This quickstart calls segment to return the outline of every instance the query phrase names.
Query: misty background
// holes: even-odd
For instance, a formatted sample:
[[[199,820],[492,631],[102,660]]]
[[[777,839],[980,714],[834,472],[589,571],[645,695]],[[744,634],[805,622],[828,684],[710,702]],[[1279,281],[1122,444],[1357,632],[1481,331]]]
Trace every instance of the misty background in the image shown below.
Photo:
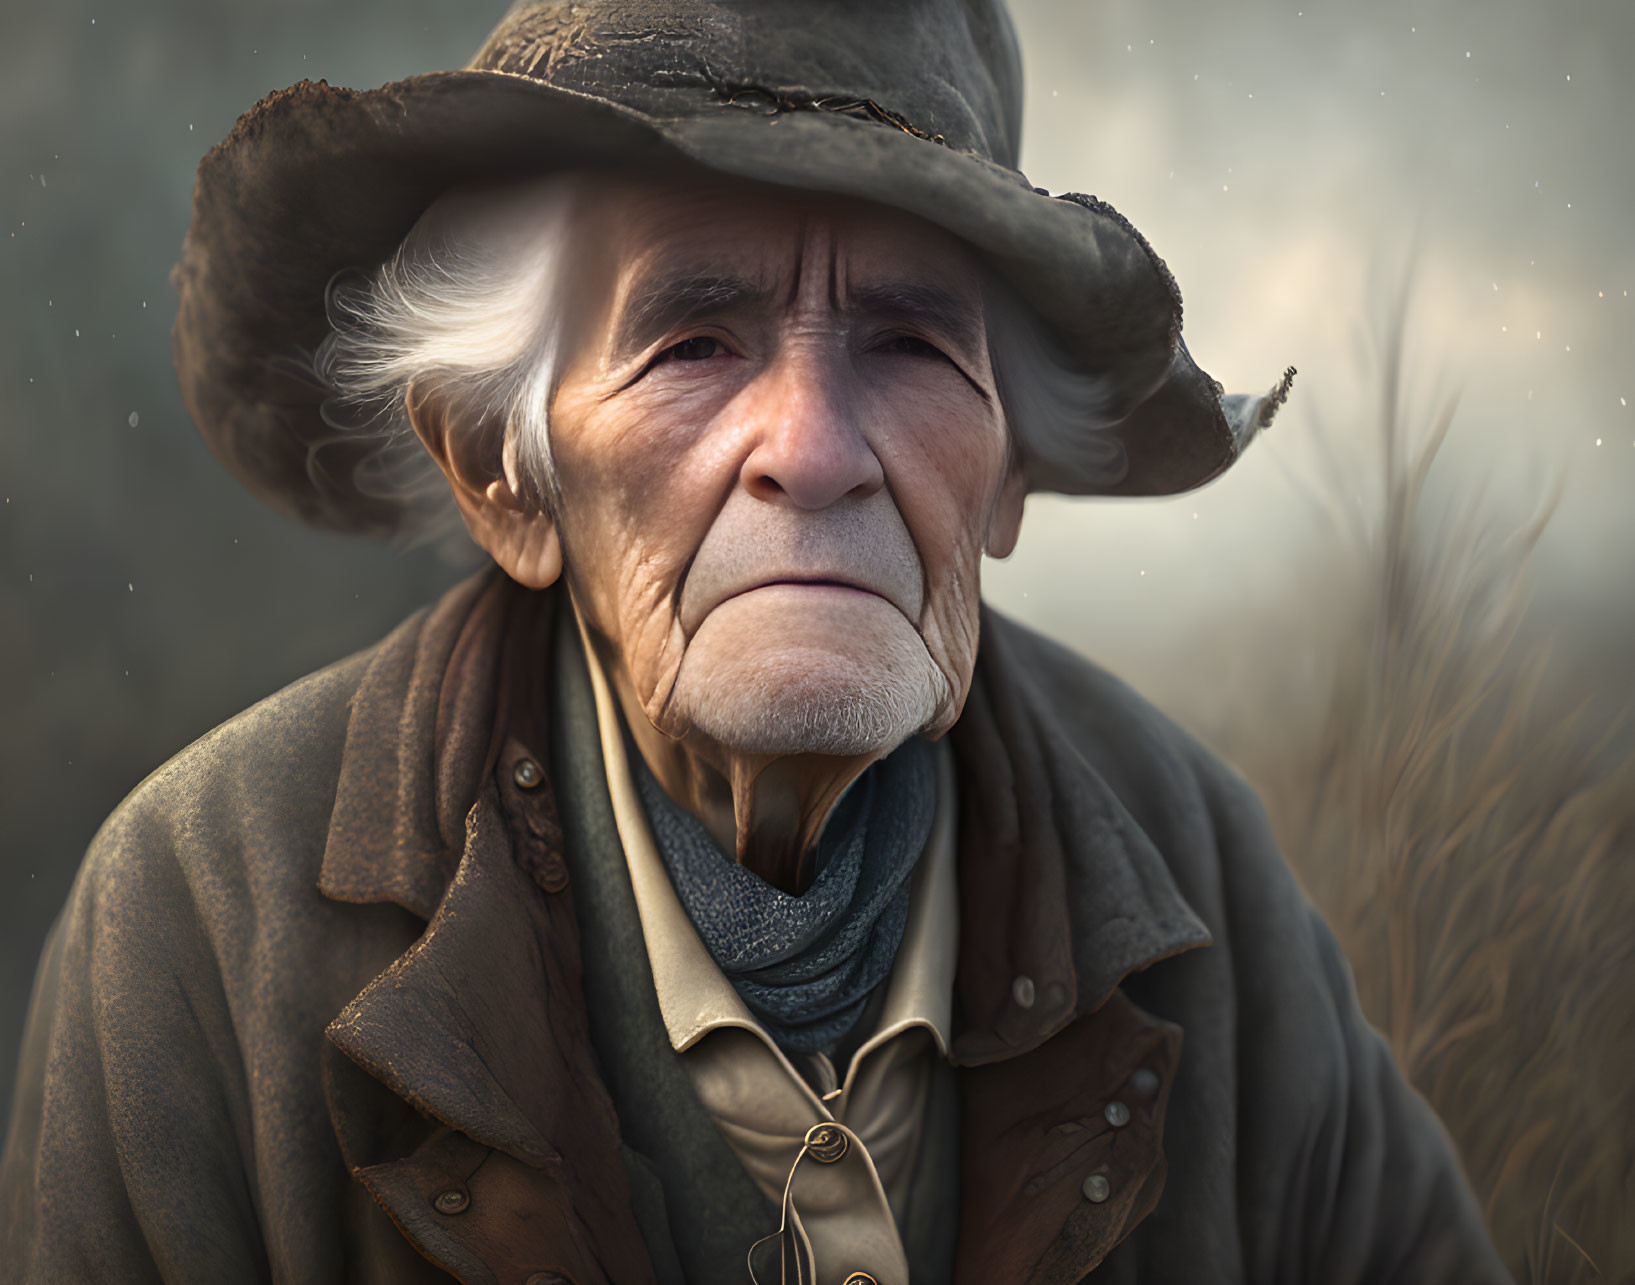
[[[1103,663],[1216,744],[1254,733],[1269,667],[1283,701],[1320,691],[1331,648],[1301,624],[1320,609],[1335,505],[1366,526],[1376,490],[1380,324],[1411,279],[1406,380],[1411,407],[1457,391],[1460,409],[1435,464],[1432,495],[1450,504],[1484,486],[1488,511],[1519,525],[1559,478],[1562,500],[1533,557],[1527,636],[1552,640],[1550,683],[1590,694],[1617,751],[1635,674],[1635,266],[1634,7],[1621,0],[1456,0],[1372,3],[1014,0],[1028,77],[1022,165],[1035,185],[1097,194],[1131,219],[1175,272],[1186,301],[1185,335],[1197,361],[1233,391],[1261,391],[1289,364],[1300,368],[1291,404],[1232,471],[1199,493],[1157,501],[1031,499],[1018,552],[985,570],[988,599]],[[200,734],[288,682],[373,642],[471,567],[306,531],[260,508],[214,463],[182,409],[170,362],[171,269],[186,227],[196,162],[261,95],[307,77],[360,88],[466,61],[505,5],[367,0],[4,3],[0,8],[0,769],[0,1102],[6,1102],[34,964],[87,843],[107,813],[147,773]]]

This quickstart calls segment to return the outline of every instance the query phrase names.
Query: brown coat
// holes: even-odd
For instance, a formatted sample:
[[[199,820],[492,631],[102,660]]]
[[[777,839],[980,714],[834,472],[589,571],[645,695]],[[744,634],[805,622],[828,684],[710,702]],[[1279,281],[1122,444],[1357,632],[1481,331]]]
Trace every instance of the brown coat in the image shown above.
[[[370,648],[297,683],[205,736],[141,784],[100,830],[41,962],[0,1181],[0,1272],[7,1281],[373,1282],[641,1284],[652,1279],[620,1163],[618,1122],[588,1044],[575,912],[549,783],[527,790],[513,776],[519,758],[547,759],[543,657],[556,595],[525,592],[490,569]],[[1241,781],[1115,679],[989,612],[972,697],[952,737],[960,772],[961,955],[955,995],[962,1179],[958,1282],[1498,1282],[1504,1276],[1442,1129],[1359,1014],[1345,962],[1274,848],[1257,801]]]

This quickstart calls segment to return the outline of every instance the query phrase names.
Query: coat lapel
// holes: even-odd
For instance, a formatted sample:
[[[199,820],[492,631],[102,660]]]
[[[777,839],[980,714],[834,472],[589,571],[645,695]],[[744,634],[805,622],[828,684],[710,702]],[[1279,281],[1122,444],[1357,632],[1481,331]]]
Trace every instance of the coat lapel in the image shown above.
[[[329,1041],[420,1112],[457,1127],[473,1139],[537,1167],[561,1159],[545,1130],[552,1103],[541,1096],[540,1085],[559,1080],[563,1054],[553,1023],[526,1021],[526,1016],[550,1011],[548,960],[541,950],[538,917],[526,912],[535,899],[514,863],[490,782],[469,818],[469,837],[459,867],[423,937],[349,1004],[327,1029]]]
[[[430,918],[420,939],[346,1006],[326,1031],[331,1047],[326,1085],[342,1149],[352,1170],[416,1247],[463,1282],[519,1282],[541,1271],[578,1282],[646,1283],[653,1275],[626,1191],[615,1111],[595,1067],[582,995],[578,928],[569,896],[550,784],[515,770],[525,758],[543,764],[543,669],[553,596],[529,594],[493,572],[461,586],[407,632],[384,645],[358,692],[320,886],[325,894],[359,902],[393,901]],[[405,1156],[383,1138],[379,1088],[412,1107],[421,1123]],[[455,815],[463,819],[458,848],[450,849]]]
[[[978,667],[965,709],[949,736],[959,764],[961,820],[959,851],[961,940],[955,999],[963,1024],[952,1051],[957,1064],[972,1066],[1008,1058],[1035,1047],[1107,999],[1124,977],[1157,961],[1210,942],[1210,933],[1178,891],[1163,856],[1072,739],[1065,719],[1094,717],[1043,680],[1038,662],[1023,648],[1024,630],[984,608]]]
[[[1163,1123],[1182,1044],[1181,1028],[1145,1013],[1118,988],[1123,978],[1162,959],[1210,943],[1208,931],[1182,897],[1160,852],[1067,734],[1061,693],[1046,686],[1036,663],[1020,653],[1021,630],[985,610],[978,669],[967,704],[950,737],[961,767],[960,897],[962,942],[955,996],[963,1024],[950,1050],[961,1075],[962,1210],[957,1281],[1003,1280],[1056,1285],[1079,1281],[1156,1206],[1164,1181]]]

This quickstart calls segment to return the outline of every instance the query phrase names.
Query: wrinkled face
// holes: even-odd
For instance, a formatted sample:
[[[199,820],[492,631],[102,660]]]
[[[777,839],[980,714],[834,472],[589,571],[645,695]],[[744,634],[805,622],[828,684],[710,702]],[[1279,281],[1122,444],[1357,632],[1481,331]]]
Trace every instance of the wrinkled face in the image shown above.
[[[968,249],[927,223],[862,204],[793,199],[771,189],[607,181],[587,213],[598,258],[582,264],[584,297],[607,301],[592,311],[563,367],[549,420],[566,573],[589,628],[654,725],[675,738],[700,735],[740,753],[884,753],[918,731],[942,732],[959,716],[977,649],[980,554],[1010,552],[1023,495],[989,365],[979,267]]]

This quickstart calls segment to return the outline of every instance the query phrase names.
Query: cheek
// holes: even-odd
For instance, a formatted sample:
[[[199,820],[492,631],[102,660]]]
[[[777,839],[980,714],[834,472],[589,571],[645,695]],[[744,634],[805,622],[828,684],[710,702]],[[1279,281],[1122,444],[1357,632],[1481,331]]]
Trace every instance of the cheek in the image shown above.
[[[990,406],[963,384],[965,394],[945,389],[904,406],[875,408],[880,429],[875,447],[896,500],[929,573],[935,563],[979,553],[1007,460],[1004,422]]]
[[[677,426],[674,406],[652,405],[652,398],[627,397],[586,407],[560,402],[553,410],[553,458],[563,499],[562,538],[570,576],[589,623],[613,642],[644,706],[662,703],[679,663],[682,640],[675,612],[676,587],[718,507],[720,465],[703,434]]]
[[[1004,474],[1007,457],[1004,420],[962,382],[963,387],[917,398],[910,413],[898,417],[893,431],[882,432],[878,450],[897,504],[923,562],[927,598],[919,627],[928,649],[958,690],[963,690],[975,657],[980,590],[980,562],[990,514]]]

